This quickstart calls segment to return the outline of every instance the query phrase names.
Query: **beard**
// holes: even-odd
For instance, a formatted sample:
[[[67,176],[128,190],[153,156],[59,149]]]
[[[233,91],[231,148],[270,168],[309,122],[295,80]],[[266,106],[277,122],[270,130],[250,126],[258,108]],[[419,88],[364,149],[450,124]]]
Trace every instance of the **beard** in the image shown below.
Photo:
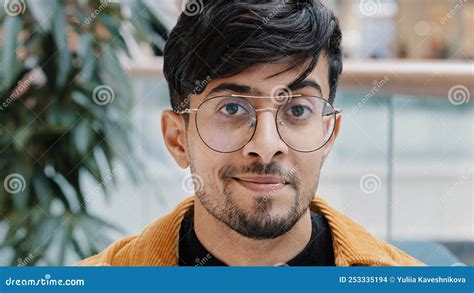
[[[196,195],[201,203],[210,214],[236,232],[246,237],[254,239],[274,239],[288,232],[298,221],[307,210],[315,193],[318,180],[308,189],[302,192],[301,181],[295,169],[285,172],[274,160],[268,164],[263,164],[256,162],[244,167],[238,168],[231,165],[225,165],[219,170],[218,174],[222,187],[212,180],[205,180],[203,186],[196,191]],[[274,199],[269,195],[255,197],[250,210],[242,209],[235,200],[239,198],[231,188],[233,177],[247,173],[265,175],[276,175],[282,177],[295,191],[290,204],[285,210],[287,211],[284,215],[276,216],[271,214],[274,203]],[[190,163],[192,174],[204,174],[194,169],[194,164]]]

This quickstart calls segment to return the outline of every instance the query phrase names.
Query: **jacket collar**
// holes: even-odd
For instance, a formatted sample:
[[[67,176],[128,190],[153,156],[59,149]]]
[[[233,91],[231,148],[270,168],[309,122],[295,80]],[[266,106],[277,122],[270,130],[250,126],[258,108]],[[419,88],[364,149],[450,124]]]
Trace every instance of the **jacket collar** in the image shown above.
[[[310,209],[323,215],[328,221],[332,235],[336,266],[350,266],[359,265],[366,266],[370,265],[381,266],[392,266],[397,265],[384,248],[383,242],[372,235],[363,227],[331,206],[319,196],[315,196],[311,204]]]
[[[382,241],[377,239],[373,236],[364,228],[340,212],[333,208],[324,200],[320,196],[315,196],[309,208],[323,215],[327,220],[329,224],[333,241],[333,245],[336,266],[344,266],[359,265],[366,266],[370,265],[381,266],[393,266],[397,264],[390,256],[387,252]],[[178,265],[178,261],[179,233],[181,222],[186,214],[193,210],[195,197],[191,196],[181,202],[169,213],[148,226],[139,236],[133,247],[129,261],[129,265],[146,266],[174,266]],[[156,245],[149,245],[153,243]]]

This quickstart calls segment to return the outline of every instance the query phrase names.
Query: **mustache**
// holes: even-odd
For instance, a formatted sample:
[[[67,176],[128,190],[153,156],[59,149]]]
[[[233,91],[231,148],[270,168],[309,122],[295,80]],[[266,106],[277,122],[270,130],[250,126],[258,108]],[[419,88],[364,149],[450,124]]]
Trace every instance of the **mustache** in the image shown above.
[[[284,179],[288,183],[296,187],[300,187],[301,181],[297,172],[297,168],[293,168],[290,170],[286,170],[281,167],[276,161],[272,161],[267,164],[263,164],[259,162],[254,162],[247,166],[237,167],[231,165],[227,165],[221,168],[218,173],[219,178],[224,181],[228,181],[233,177],[243,174],[273,175],[278,176]]]

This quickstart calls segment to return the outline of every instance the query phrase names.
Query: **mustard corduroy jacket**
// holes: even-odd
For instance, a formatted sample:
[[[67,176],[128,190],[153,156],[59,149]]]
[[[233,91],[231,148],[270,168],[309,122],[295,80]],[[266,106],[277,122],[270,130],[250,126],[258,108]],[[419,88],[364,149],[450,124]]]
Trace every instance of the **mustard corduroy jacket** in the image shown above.
[[[169,213],[147,226],[141,234],[124,238],[112,244],[102,252],[83,260],[75,265],[82,266],[178,266],[179,231],[181,223],[186,213],[193,210],[195,197],[191,196],[181,202]],[[319,196],[315,196],[311,204],[310,209],[319,213],[327,219],[331,232],[336,266],[420,266],[424,264],[401,250],[373,236],[363,227],[332,207]]]

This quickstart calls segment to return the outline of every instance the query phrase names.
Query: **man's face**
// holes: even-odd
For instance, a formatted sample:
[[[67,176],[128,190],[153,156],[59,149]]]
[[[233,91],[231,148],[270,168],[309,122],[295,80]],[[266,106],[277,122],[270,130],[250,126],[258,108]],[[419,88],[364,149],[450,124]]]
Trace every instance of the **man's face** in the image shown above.
[[[197,130],[194,114],[190,114],[189,123],[185,131],[185,146],[183,151],[189,162],[192,174],[204,183],[197,187],[196,195],[202,204],[209,213],[232,229],[246,237],[258,239],[275,238],[289,231],[307,210],[317,188],[321,166],[333,143],[335,134],[323,148],[313,152],[299,152],[288,147],[281,139],[277,131],[275,120],[276,111],[258,111],[257,116],[257,123],[253,137],[242,149],[228,153],[221,153],[211,149],[202,141]],[[204,92],[192,98],[190,108],[197,108],[208,97],[236,94],[252,95],[248,92],[241,92],[242,88],[249,88],[261,95],[269,96],[277,89],[291,84],[302,71],[297,69],[271,77],[271,76],[284,70],[289,64],[269,64],[254,66],[234,76],[211,81]],[[314,82],[320,87],[309,85],[292,91],[291,95],[319,96],[327,100],[329,94],[327,61],[321,57],[317,66],[305,80]],[[275,99],[248,99],[255,108],[278,108],[279,104]],[[216,92],[215,88],[224,84],[240,85],[222,89]],[[340,121],[339,116],[336,123],[336,129]]]

